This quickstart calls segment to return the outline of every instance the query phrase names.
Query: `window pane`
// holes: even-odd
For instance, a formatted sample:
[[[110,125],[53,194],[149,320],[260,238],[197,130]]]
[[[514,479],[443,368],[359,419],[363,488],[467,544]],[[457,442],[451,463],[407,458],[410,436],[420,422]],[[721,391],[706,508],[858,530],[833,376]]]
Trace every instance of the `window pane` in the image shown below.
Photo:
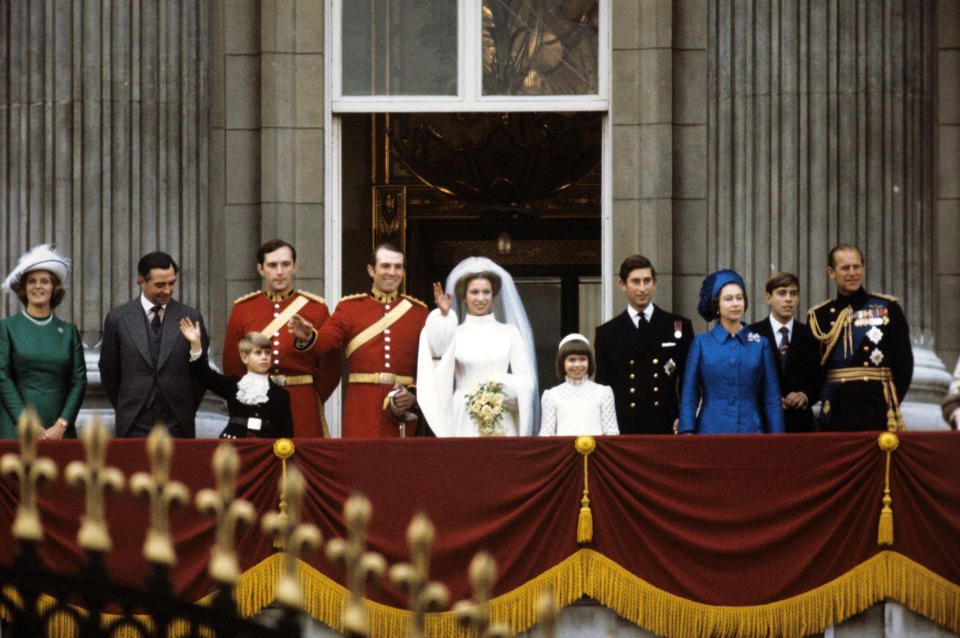
[[[342,91],[344,95],[364,96],[373,95],[457,95],[457,3],[450,0],[343,0],[342,5]]]
[[[598,2],[594,0],[484,0],[482,8],[483,95],[584,95],[598,93]]]

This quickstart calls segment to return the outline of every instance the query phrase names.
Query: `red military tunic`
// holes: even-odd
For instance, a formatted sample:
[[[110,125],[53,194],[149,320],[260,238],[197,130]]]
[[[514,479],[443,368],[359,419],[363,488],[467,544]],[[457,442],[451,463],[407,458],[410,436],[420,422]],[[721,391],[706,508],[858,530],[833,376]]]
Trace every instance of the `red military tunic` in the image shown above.
[[[325,432],[321,403],[327,399],[340,380],[339,352],[331,352],[321,358],[295,349],[293,337],[285,326],[281,326],[268,336],[272,346],[270,375],[298,376],[311,375],[314,381],[285,386],[289,392],[295,437],[323,437]],[[246,369],[239,356],[238,342],[247,333],[261,331],[300,295],[310,301],[297,312],[316,326],[320,326],[329,318],[329,312],[323,299],[310,293],[291,290],[281,293],[255,292],[240,298],[235,302],[228,321],[223,350],[223,366],[225,374],[242,377]]]
[[[348,356],[348,366],[352,379],[347,388],[343,418],[342,437],[349,438],[397,437],[400,433],[398,422],[385,407],[386,395],[394,388],[390,374],[408,378],[398,380],[402,385],[411,385],[415,377],[419,337],[429,311],[422,302],[410,296],[375,292],[348,296],[341,299],[329,321],[319,328],[309,351],[325,356],[334,351],[345,351],[354,338],[389,312],[406,298],[412,306],[394,323],[380,331]],[[369,375],[382,372],[381,383],[358,382],[355,375]],[[405,431],[412,435],[416,423],[408,423]]]

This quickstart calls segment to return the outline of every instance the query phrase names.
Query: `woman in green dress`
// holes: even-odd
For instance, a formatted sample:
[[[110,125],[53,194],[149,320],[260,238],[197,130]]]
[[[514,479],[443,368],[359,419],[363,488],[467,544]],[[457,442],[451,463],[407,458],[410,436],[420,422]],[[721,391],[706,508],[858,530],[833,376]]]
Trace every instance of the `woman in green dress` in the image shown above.
[[[24,255],[2,285],[3,292],[13,292],[24,307],[22,313],[0,320],[0,439],[17,438],[16,424],[25,406],[30,404],[38,412],[45,439],[72,438],[76,436],[75,421],[82,402],[86,385],[86,370],[82,343],[76,326],[54,317],[53,310],[63,298],[65,291],[62,282],[66,279],[70,262],[48,243],[36,247]]]

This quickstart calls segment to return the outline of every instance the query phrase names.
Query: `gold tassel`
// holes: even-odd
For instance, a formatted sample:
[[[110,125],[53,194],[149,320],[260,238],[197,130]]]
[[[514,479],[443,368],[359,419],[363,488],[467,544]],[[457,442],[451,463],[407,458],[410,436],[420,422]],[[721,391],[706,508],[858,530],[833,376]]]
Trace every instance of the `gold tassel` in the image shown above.
[[[292,457],[295,452],[295,447],[292,441],[286,438],[282,438],[276,440],[273,446],[274,455],[281,459],[282,468],[280,486],[280,495],[278,507],[280,518],[285,521],[287,517],[286,489],[286,462],[288,458]],[[274,548],[281,551],[285,549],[283,538],[279,535],[274,538],[273,543]]]
[[[584,487],[578,519],[577,538],[578,544],[582,544],[591,543],[593,539],[593,522],[592,513],[589,506],[588,487],[588,456],[595,450],[596,444],[595,439],[590,436],[578,436],[575,442],[575,447],[577,451],[583,455],[584,465]]]
[[[882,499],[883,505],[878,522],[878,546],[890,546],[894,543],[893,514],[891,506],[892,500],[890,493],[890,465],[892,453],[898,446],[899,441],[897,436],[891,432],[884,432],[878,436],[878,446],[886,453],[885,472],[885,481],[884,494]]]
[[[589,506],[589,499],[587,495],[587,490],[585,487],[583,496],[581,500],[581,506],[578,517],[577,540],[578,544],[584,544],[592,542],[593,534],[593,523],[592,512]]]

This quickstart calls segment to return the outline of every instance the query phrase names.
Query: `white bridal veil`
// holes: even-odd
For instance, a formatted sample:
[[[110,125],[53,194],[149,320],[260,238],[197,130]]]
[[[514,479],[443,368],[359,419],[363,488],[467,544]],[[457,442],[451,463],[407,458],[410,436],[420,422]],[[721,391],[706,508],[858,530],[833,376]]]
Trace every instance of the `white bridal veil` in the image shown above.
[[[529,435],[539,426],[539,398],[536,368],[535,346],[531,327],[521,299],[512,276],[503,268],[487,257],[468,257],[456,265],[451,271],[446,279],[445,292],[455,298],[454,288],[458,280],[465,275],[473,273],[492,272],[501,279],[501,290],[494,303],[494,311],[496,318],[506,324],[514,326],[520,333],[528,368],[531,372],[531,382],[528,396],[517,402],[524,407],[527,413],[520,419],[528,424],[527,431],[520,431],[520,435]],[[420,358],[431,358],[424,339],[421,338]],[[418,378],[418,402],[422,393],[431,394]],[[427,403],[431,402],[430,398],[423,396]]]

